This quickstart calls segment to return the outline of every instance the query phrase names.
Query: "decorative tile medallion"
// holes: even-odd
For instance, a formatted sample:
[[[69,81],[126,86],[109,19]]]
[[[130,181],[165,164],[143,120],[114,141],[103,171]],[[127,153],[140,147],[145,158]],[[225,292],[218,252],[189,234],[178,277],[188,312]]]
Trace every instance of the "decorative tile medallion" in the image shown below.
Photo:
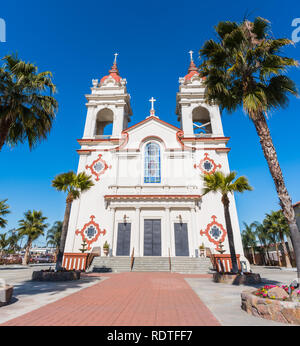
[[[207,225],[205,231],[200,230],[200,235],[206,235],[209,241],[214,244],[216,245],[216,250],[219,249],[219,241],[224,242],[227,232],[223,226],[223,225],[215,221],[217,217],[214,215],[211,217],[213,221]]]
[[[76,230],[75,234],[77,235],[80,234],[82,238],[82,241],[86,240],[87,246],[88,244],[87,250],[91,250],[91,245],[92,243],[97,241],[101,233],[103,235],[107,234],[105,229],[101,230],[98,224],[94,221],[95,217],[96,216],[92,215],[90,217],[90,221],[84,225],[82,229],[80,230]]]
[[[86,165],[86,169],[90,169],[91,173],[97,178],[94,179],[98,182],[100,178],[99,177],[105,173],[107,169],[111,169],[112,166],[107,164],[105,160],[102,159],[102,154],[99,154],[97,159],[92,162],[91,165]]]
[[[207,153],[205,153],[204,157],[200,162],[198,165],[194,164],[194,168],[199,168],[203,174],[213,174],[216,170],[218,167],[220,170],[221,166],[220,164],[217,165],[213,159],[209,158],[209,154]]]

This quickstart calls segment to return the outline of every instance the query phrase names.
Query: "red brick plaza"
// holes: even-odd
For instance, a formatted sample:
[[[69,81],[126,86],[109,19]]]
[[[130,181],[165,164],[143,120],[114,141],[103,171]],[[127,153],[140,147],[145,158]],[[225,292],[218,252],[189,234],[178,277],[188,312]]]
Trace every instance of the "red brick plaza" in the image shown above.
[[[144,273],[138,272],[134,273],[104,274],[91,274],[110,277],[92,286],[81,290],[57,301],[2,324],[6,326],[216,326],[221,325],[210,311],[186,282],[184,278],[189,277],[206,277],[210,275],[186,275],[171,273]]]

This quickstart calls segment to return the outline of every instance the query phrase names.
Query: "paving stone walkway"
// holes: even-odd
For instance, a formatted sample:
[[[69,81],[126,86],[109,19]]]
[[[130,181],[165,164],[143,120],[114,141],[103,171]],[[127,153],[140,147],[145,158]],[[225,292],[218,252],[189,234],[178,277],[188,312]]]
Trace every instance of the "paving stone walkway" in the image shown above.
[[[109,276],[109,278],[54,302],[21,316],[8,321],[1,325],[10,326],[216,326],[221,325],[184,279],[190,277],[207,277],[207,275],[184,275],[172,273],[137,273],[97,274],[101,276]]]

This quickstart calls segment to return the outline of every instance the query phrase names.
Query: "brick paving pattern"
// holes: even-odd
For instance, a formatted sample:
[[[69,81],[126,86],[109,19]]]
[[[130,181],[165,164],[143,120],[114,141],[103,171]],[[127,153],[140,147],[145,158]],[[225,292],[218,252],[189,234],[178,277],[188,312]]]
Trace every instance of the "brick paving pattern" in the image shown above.
[[[103,276],[109,276],[110,278],[45,306],[2,324],[6,326],[216,326],[220,324],[210,311],[199,298],[184,279],[186,277],[207,277],[207,275],[186,275],[171,273],[146,273],[137,272],[133,273],[105,274],[97,274]]]

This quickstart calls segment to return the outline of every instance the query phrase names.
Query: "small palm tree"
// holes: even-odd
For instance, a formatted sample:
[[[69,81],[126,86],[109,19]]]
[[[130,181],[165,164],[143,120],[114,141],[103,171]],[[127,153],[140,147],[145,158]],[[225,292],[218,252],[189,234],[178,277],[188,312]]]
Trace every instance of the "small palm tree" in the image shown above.
[[[223,109],[232,112],[241,107],[253,123],[259,138],[262,149],[275,185],[282,210],[288,222],[296,259],[298,280],[300,283],[300,236],[291,199],[288,193],[267,122],[268,114],[273,110],[284,107],[288,104],[288,95],[297,95],[297,90],[295,84],[286,74],[287,67],[298,66],[298,61],[282,55],[282,48],[293,43],[290,39],[282,38],[276,39],[270,32],[270,23],[265,19],[258,17],[252,22],[246,19],[240,23],[227,21],[219,23],[216,27],[217,40],[207,40],[200,51],[203,62],[200,67],[206,89],[205,94],[208,103],[216,103]]]
[[[25,62],[12,55],[8,55],[3,58],[4,64],[0,69],[0,151],[5,143],[9,145],[14,146],[20,142],[28,141],[30,150],[39,142],[47,137],[47,135],[51,129],[57,107],[57,101],[52,95],[56,90],[55,86],[52,82],[52,73],[48,71],[44,72],[38,73],[38,68],[33,64]],[[49,89],[50,95],[45,94]]]
[[[242,240],[244,247],[248,249],[250,247],[252,255],[253,262],[254,266],[256,264],[255,257],[256,238],[256,235],[254,231],[253,232],[253,227],[255,227],[255,224],[253,223],[252,222],[249,226],[246,222],[243,223],[245,228],[242,232]]]
[[[247,179],[243,175],[235,180],[237,172],[231,172],[227,175],[217,170],[215,173],[209,175],[209,174],[204,175],[204,188],[203,193],[204,195],[211,192],[220,193],[222,197],[221,198],[224,208],[224,213],[230,251],[232,263],[232,272],[237,274],[238,268],[234,243],[233,233],[230,214],[229,209],[230,202],[229,195],[231,195],[235,192],[243,192],[247,190],[252,190],[252,188],[249,184]]]
[[[7,234],[5,233],[1,233],[0,236],[0,256],[2,256],[6,253],[6,249],[8,245],[8,243]]]
[[[287,248],[285,242],[284,237],[289,235],[289,227],[286,219],[283,214],[281,210],[277,211],[271,211],[271,213],[267,214],[263,222],[264,222],[265,227],[268,231],[270,233],[275,235],[277,239],[275,240],[279,239],[281,243],[285,259],[286,268],[287,267],[291,267],[291,263],[289,257]],[[279,258],[280,265],[282,265],[281,261]],[[276,248],[278,251],[278,247],[276,243]]]
[[[23,237],[23,236],[27,237],[27,243],[25,249],[25,254],[23,258],[22,265],[28,265],[30,258],[30,251],[32,244],[39,236],[44,235],[44,230],[49,226],[44,221],[48,218],[43,216],[41,211],[37,211],[33,210],[33,211],[28,210],[28,211],[24,213],[24,219],[19,220],[19,226],[18,231],[20,236]]]
[[[76,175],[73,171],[69,171],[71,172],[61,174],[56,176],[52,182],[52,186],[59,191],[62,191],[67,193],[65,214],[64,217],[61,236],[59,250],[57,257],[56,266],[56,270],[62,269],[62,262],[63,256],[66,240],[71,208],[72,202],[79,197],[81,193],[88,190],[94,185],[92,181],[92,177],[87,175],[84,171]]]
[[[8,252],[11,253],[15,253],[21,249],[21,248],[18,243],[21,238],[21,237],[17,230],[15,229],[13,229],[8,232],[9,236],[8,241]]]
[[[267,230],[264,226],[264,225],[256,221],[252,223],[255,225],[255,233],[260,243],[261,247],[263,250],[264,255],[266,254],[267,261],[265,261],[265,256],[264,259],[265,264],[266,262],[270,265],[271,265],[271,261],[269,253],[269,235]]]
[[[7,224],[7,220],[5,218],[1,217],[10,213],[9,208],[10,208],[8,204],[6,204],[7,200],[7,199],[0,201],[0,228],[4,228]]]
[[[52,227],[52,228],[48,230],[46,239],[47,241],[47,246],[51,246],[51,247],[55,248],[55,253],[54,262],[56,262],[57,257],[59,250],[60,241],[61,237],[63,223],[60,221],[56,221]]]

